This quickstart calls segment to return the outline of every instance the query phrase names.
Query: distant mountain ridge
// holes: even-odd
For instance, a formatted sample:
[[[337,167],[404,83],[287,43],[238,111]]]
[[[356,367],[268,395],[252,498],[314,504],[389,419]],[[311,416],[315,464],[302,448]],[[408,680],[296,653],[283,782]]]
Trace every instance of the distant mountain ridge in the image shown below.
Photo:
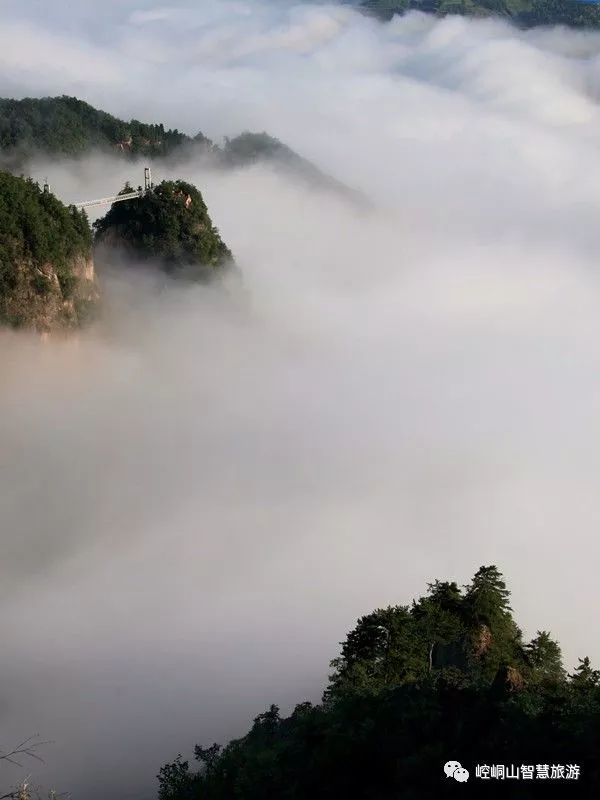
[[[162,124],[146,124],[137,120],[123,121],[74,97],[54,97],[14,99],[0,98],[0,153],[15,160],[23,160],[39,153],[71,157],[82,155],[94,149],[133,155],[163,157],[193,141],[191,137],[172,129],[165,129]]]
[[[331,191],[363,207],[367,207],[371,205],[363,193],[349,187],[331,176],[324,173],[308,160],[300,156],[285,144],[265,132],[259,133],[245,132],[232,139],[226,139],[224,148],[220,150],[213,145],[211,151],[221,165],[230,168],[245,166],[254,163],[267,163],[278,171],[290,174],[302,180],[306,185],[326,191]]]
[[[360,0],[356,3],[351,0],[347,4],[352,5],[377,18],[388,21],[396,14],[401,15],[413,9],[441,17],[449,15],[484,17],[499,17],[507,19],[521,28],[562,25],[569,27],[597,29],[600,25],[600,8],[598,2],[593,0]]]
[[[127,122],[96,108],[76,97],[62,96],[49,98],[0,99],[0,163],[13,172],[24,171],[28,161],[40,154],[49,156],[75,158],[97,151],[134,158],[163,159],[175,160],[200,153],[211,159],[216,167],[227,168],[243,167],[258,162],[265,162],[315,188],[332,192],[360,205],[368,205],[367,198],[322,171],[281,142],[265,133],[246,132],[227,140],[221,148],[202,133],[190,136],[175,129],[166,129],[163,124],[145,123],[134,119]]]

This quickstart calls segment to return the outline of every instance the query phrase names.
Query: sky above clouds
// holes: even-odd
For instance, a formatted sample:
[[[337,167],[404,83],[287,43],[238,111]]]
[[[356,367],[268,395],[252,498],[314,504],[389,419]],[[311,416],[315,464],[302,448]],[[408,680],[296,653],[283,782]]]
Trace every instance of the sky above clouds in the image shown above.
[[[585,653],[600,664],[594,621],[600,458],[600,341],[598,268],[600,191],[600,35],[556,30],[518,32],[499,22],[408,15],[384,25],[346,6],[253,0],[166,3],[4,1],[0,29],[0,96],[74,94],[112,113],[219,137],[264,129],[337,178],[369,194],[376,206],[368,215],[258,167],[223,176],[194,159],[172,173],[155,163],[154,178],[183,177],[201,188],[214,221],[241,265],[247,296],[173,290],[157,298],[145,282],[116,271],[101,276],[109,312],[107,325],[69,345],[0,339],[0,537],[0,640],[3,650],[0,741],[4,746],[35,731],[54,742],[36,779],[77,796],[151,797],[158,768],[181,751],[241,734],[266,706],[318,698],[339,643],[359,615],[379,606],[408,602],[436,577],[466,582],[481,564],[497,563],[513,590],[513,607],[528,636],[548,627],[563,645],[568,669]],[[107,196],[128,180],[140,182],[143,165],[92,156],[82,164],[35,162],[30,172],[68,202]]]

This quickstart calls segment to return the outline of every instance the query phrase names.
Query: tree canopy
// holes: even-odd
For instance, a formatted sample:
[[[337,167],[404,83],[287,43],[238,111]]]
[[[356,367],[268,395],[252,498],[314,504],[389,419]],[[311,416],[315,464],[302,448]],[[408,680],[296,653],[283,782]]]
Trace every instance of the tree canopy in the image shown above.
[[[76,297],[78,280],[76,261],[91,261],[92,232],[85,212],[63,205],[52,193],[41,190],[38,184],[29,179],[15,176],[7,172],[0,172],[0,322],[15,327],[36,325],[36,318],[47,317],[50,307],[60,303],[73,316],[69,303]],[[56,317],[56,309],[49,316]]]
[[[106,215],[94,223],[96,243],[121,246],[139,263],[156,263],[169,275],[184,275],[193,280],[204,281],[217,276],[232,263],[233,259],[231,252],[222,240],[218,230],[213,224],[200,191],[194,186],[182,180],[174,181],[164,181],[138,198],[114,203]],[[121,193],[132,192],[132,187],[127,183]]]
[[[83,156],[95,150],[112,153],[125,158],[171,159],[175,161],[183,155],[201,153],[208,157],[208,164],[214,168],[230,169],[265,162],[309,183],[316,188],[340,193],[350,200],[365,205],[364,197],[320,170],[281,142],[265,133],[244,132],[238,136],[226,139],[221,148],[200,132],[193,137],[176,130],[166,129],[162,123],[143,123],[137,120],[123,121],[74,97],[62,96],[50,98],[0,99],[0,158],[3,164],[14,172],[25,171],[29,159],[37,154],[71,157]]]
[[[136,120],[124,121],[97,109],[76,97],[63,96],[50,98],[0,99],[0,150],[9,155],[25,157],[40,152],[70,156],[77,156],[88,152],[92,149],[111,150],[135,156],[149,155],[166,156],[192,139],[177,130],[165,129],[162,124],[147,124]]]
[[[467,586],[438,580],[428,586],[427,594],[410,604],[378,609],[359,619],[342,644],[321,703],[300,702],[289,717],[282,717],[276,704],[256,717],[248,734],[226,745],[196,746],[194,753],[198,765],[195,769],[180,755],[158,772],[159,800],[314,800],[340,798],[387,800],[455,796],[456,784],[444,776],[443,767],[448,760],[458,760],[470,773],[471,784],[487,778],[486,796],[526,799],[538,795],[539,780],[551,780],[568,797],[595,797],[600,787],[600,760],[596,754],[600,727],[600,674],[585,657],[571,676],[564,671],[560,647],[547,631],[539,631],[527,644],[511,613],[509,590],[496,566],[482,566]],[[496,764],[519,769],[519,780],[493,780]]]
[[[0,98],[0,150],[3,154],[26,157],[39,152],[67,156],[82,155],[96,149],[129,155],[159,158],[175,154],[183,148],[194,145],[213,154],[218,162],[228,166],[241,166],[262,159],[286,161],[303,160],[278,140],[265,133],[245,132],[233,138],[227,138],[221,149],[201,132],[192,137],[175,129],[166,129],[162,123],[144,123],[137,120],[124,121],[77,98],[64,95],[57,97],[14,99]]]
[[[509,19],[521,27],[561,25],[580,28],[597,28],[600,24],[600,7],[593,3],[583,3],[576,0],[361,0],[360,5],[365,12],[387,21],[397,14],[403,14],[410,10],[417,10],[441,16],[453,14],[458,15],[482,17],[497,16]]]

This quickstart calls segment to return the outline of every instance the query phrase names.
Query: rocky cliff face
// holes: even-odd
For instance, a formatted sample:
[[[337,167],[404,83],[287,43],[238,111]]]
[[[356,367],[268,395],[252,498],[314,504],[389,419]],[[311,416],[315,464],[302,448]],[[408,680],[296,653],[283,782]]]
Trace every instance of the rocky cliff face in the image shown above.
[[[88,320],[99,299],[92,254],[92,232],[86,214],[73,207],[67,207],[48,191],[43,191],[31,179],[25,179],[0,171],[0,326],[31,330],[44,334],[78,327]]]
[[[20,260],[12,265],[12,279],[0,298],[0,320],[8,327],[30,330],[41,334],[45,337],[53,333],[80,327],[89,319],[99,300],[99,293],[92,257],[76,256],[70,264],[70,278],[68,282],[59,276],[59,270],[49,262],[37,266],[30,260]]]

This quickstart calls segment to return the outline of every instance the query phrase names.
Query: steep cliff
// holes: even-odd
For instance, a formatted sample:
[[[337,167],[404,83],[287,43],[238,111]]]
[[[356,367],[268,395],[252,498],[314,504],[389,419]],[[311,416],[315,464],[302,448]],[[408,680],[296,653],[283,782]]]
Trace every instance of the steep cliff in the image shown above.
[[[130,256],[129,262],[136,265],[155,266],[173,277],[184,277],[192,281],[205,282],[215,279],[233,266],[233,256],[221,238],[218,230],[213,224],[201,194],[194,186],[183,181],[164,181],[139,198],[115,203],[103,218],[94,223],[96,250],[99,265],[111,257],[111,252],[118,249]],[[127,185],[122,192],[131,191],[131,187]]]
[[[85,213],[65,206],[53,194],[41,190],[35,182],[0,171],[0,325],[46,333],[79,327],[93,314],[99,299],[92,256],[92,233]]]

